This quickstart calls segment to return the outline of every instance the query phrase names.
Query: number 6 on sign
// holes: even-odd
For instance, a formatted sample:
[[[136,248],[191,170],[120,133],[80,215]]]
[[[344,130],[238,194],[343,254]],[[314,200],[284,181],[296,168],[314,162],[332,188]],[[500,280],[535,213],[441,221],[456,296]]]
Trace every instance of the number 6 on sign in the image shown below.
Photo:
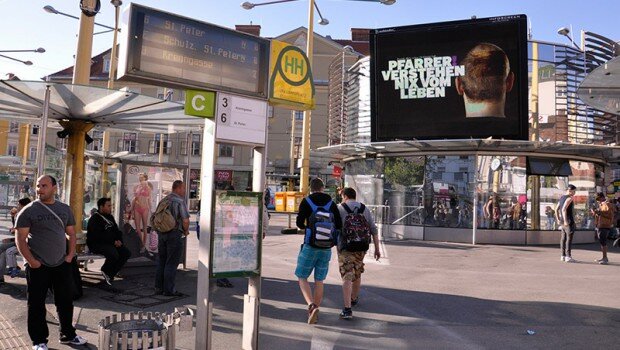
[[[226,113],[222,113],[220,116],[221,123],[226,125],[230,124],[226,122],[228,121],[227,115]]]

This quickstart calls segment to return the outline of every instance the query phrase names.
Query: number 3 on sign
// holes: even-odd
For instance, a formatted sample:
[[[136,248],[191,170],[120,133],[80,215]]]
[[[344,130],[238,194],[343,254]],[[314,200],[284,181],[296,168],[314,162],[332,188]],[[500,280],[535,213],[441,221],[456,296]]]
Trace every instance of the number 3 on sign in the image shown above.
[[[219,100],[218,117],[218,124],[223,125],[230,125],[231,98],[231,96],[229,95],[221,95]]]

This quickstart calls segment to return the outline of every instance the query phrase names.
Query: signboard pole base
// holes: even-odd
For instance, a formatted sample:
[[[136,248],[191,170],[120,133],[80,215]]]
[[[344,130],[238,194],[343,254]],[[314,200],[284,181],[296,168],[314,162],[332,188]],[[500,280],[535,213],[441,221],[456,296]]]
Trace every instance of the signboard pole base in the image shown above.
[[[258,329],[258,318],[254,315],[260,315],[259,309],[260,307],[260,303],[258,298],[245,294],[244,297],[243,331],[242,348],[244,350],[254,350],[258,349],[258,331],[253,331]],[[250,285],[252,282],[250,279]],[[250,278],[254,279],[255,277]]]
[[[211,218],[213,198],[213,192],[215,151],[215,120],[206,118],[204,123],[203,138],[200,190],[201,198],[200,217],[201,237],[199,244],[198,279],[197,284],[197,295],[196,330],[195,349],[200,349],[211,350],[211,345],[212,309],[210,299],[210,248],[212,231]]]

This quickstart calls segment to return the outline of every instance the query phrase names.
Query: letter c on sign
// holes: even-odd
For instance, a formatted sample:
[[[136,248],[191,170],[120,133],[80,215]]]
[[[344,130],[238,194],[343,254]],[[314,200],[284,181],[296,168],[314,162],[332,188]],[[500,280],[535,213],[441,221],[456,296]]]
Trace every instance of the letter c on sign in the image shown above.
[[[192,108],[197,111],[201,111],[205,109],[204,100],[205,102],[205,97],[201,95],[196,95],[191,99]],[[202,101],[199,107],[197,102],[198,100]]]

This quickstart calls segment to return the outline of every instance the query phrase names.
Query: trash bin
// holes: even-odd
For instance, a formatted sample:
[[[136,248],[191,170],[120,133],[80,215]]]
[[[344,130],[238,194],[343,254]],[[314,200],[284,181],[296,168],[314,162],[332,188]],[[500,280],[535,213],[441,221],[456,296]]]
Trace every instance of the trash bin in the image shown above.
[[[108,316],[99,322],[99,349],[113,350],[120,349],[125,350],[168,349],[175,349],[177,331],[183,331],[192,330],[193,324],[192,320],[193,314],[189,309],[185,312],[179,312],[176,308],[173,314],[157,313],[129,312]]]
[[[286,210],[286,192],[276,192],[275,197],[275,210],[281,212],[287,211]]]
[[[290,192],[286,192],[286,211],[289,212],[294,212],[297,210],[298,206],[296,206],[296,192],[292,192],[288,191]]]

